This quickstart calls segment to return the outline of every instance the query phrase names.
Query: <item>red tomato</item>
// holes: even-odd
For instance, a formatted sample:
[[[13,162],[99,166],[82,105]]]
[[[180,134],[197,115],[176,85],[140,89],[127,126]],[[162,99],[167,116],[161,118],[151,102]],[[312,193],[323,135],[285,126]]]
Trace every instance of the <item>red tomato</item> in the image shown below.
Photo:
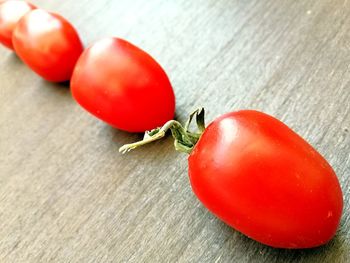
[[[156,127],[162,125],[167,121],[173,118],[175,109],[175,100],[174,93],[169,80],[166,74],[159,64],[147,53],[130,43],[124,40],[116,38],[107,38],[99,41],[84,51],[78,61],[73,74],[71,82],[71,89],[73,96],[79,104],[92,114],[111,125],[119,129],[131,132],[142,132]]]
[[[70,23],[58,14],[50,13],[40,9],[36,9],[26,14],[18,23],[13,34],[13,42],[16,53],[31,69],[46,80],[56,82],[61,82],[69,80],[73,71],[76,62],[83,50],[82,44],[77,32]]]
[[[13,50],[12,37],[13,31],[18,22],[25,14],[31,10],[35,9],[35,6],[27,2],[18,0],[7,0],[9,1],[0,2],[0,43]]]
[[[208,126],[195,146],[189,157],[189,174],[192,187],[196,195],[207,208],[229,225],[253,239],[273,247],[284,248],[307,248],[319,246],[326,243],[334,236],[340,221],[343,205],[342,192],[337,177],[329,164],[318,152],[303,139],[280,121],[268,115],[256,111],[246,110],[226,114],[220,117]]]

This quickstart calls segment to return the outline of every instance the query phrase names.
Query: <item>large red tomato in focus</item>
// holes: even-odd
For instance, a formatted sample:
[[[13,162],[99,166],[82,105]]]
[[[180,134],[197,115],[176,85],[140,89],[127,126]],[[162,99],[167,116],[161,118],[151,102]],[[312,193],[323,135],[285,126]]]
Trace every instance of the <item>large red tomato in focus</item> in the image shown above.
[[[149,54],[132,44],[124,40],[116,38],[106,38],[97,42],[85,50],[78,61],[73,74],[71,82],[71,89],[73,96],[80,105],[98,118],[119,129],[131,132],[141,132],[155,128],[162,125],[167,121],[174,117],[175,105],[175,100],[174,93],[169,80],[166,74],[162,68]]]
[[[326,243],[335,235],[341,216],[343,205],[342,192],[337,178],[332,168],[322,156],[302,138],[281,122],[271,116],[256,111],[246,110],[225,114],[217,119],[207,127],[189,157],[189,174],[192,187],[196,195],[207,208],[229,225],[251,238],[269,246],[281,248],[307,248],[319,246]]]
[[[36,8],[35,6],[27,2],[19,0],[10,0],[6,1],[0,1],[0,43],[13,50],[12,37],[13,31],[19,20],[28,12]]]
[[[26,14],[18,23],[13,33],[13,45],[18,56],[35,72],[46,80],[56,82],[61,82],[69,80],[73,71],[76,62],[83,50],[83,46],[77,32],[71,24],[65,19],[62,16],[39,9],[36,9]]]

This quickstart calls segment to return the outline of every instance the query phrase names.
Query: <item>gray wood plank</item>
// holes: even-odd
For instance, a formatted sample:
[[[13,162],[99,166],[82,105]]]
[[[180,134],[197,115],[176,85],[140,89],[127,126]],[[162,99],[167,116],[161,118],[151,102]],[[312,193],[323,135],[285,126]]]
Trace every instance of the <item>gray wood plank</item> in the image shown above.
[[[154,56],[166,70],[173,84],[177,99],[177,118],[183,122],[191,110],[199,106],[206,107],[208,121],[225,112],[247,108],[262,110],[279,118],[300,134],[319,150],[333,166],[340,180],[344,194],[344,213],[338,235],[326,246],[309,250],[278,250],[264,246],[245,237],[219,221],[202,206],[192,192],[188,181],[186,156],[174,152],[170,138],[122,156],[117,151],[121,145],[139,139],[140,135],[121,132],[110,127],[89,115],[74,102],[67,87],[43,81],[33,73],[12,53],[1,47],[0,54],[0,262],[350,262],[350,256],[350,67],[350,5],[346,0],[294,1],[256,1],[221,0],[193,1],[177,0],[171,1],[149,0],[51,1],[35,0],[35,4],[63,15],[75,25],[87,45],[104,36],[117,36],[128,39]]]

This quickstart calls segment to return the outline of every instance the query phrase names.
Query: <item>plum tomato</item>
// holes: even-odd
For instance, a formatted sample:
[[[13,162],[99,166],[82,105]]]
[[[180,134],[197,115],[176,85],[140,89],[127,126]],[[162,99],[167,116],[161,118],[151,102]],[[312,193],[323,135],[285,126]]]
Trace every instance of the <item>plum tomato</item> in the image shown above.
[[[118,129],[130,132],[141,132],[158,127],[174,117],[175,105],[175,96],[170,82],[165,72],[159,64],[148,54],[136,46],[124,40],[117,38],[105,38],[95,43],[86,49],[81,56],[78,61],[72,76],[71,85],[72,95],[79,104],[89,112],[105,122]]]
[[[257,111],[246,110],[224,114],[209,125],[194,148],[189,157],[189,175],[193,190],[201,202],[218,217],[231,226],[251,238],[273,247],[284,248],[308,248],[317,246],[327,243],[335,234],[341,217],[343,204],[342,193],[338,180],[333,170],[326,160],[306,141],[280,121],[266,114]]]
[[[49,81],[56,82],[61,82],[70,80],[76,62],[83,50],[83,46],[78,34],[74,27],[64,18],[57,14],[48,12],[41,9],[35,9],[22,17],[18,23],[13,33],[13,43],[16,53],[22,60],[26,64],[35,72],[43,78]]]
[[[148,132],[143,141],[123,146],[119,151],[124,152],[163,137],[169,128],[175,138],[175,145],[178,150],[189,153],[188,163],[190,183],[195,194],[198,198],[212,213],[232,227],[249,237],[264,244],[278,248],[308,248],[320,246],[328,242],[335,234],[339,224],[343,208],[343,195],[337,176],[326,160],[306,141],[282,122],[273,117],[261,112],[252,110],[243,110],[225,114],[213,121],[208,127],[204,128],[204,111],[195,111],[199,133],[190,132],[188,128],[190,121],[184,127],[176,121],[170,121],[161,128]]]

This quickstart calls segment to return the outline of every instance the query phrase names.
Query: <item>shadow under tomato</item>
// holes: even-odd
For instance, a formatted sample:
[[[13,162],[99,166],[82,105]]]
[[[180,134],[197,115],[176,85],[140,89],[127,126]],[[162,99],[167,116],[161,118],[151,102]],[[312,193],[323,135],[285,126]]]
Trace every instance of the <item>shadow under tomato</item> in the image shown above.
[[[42,80],[42,81],[45,85],[56,88],[57,86],[57,88],[61,88],[65,89],[70,90],[70,82],[69,80],[62,82],[53,82],[43,79]],[[38,77],[40,77],[39,75]]]
[[[111,126],[106,123],[105,122],[103,126],[101,129],[101,134],[110,138],[112,138],[112,142],[117,146],[119,147],[125,144],[131,143],[142,140],[144,136],[144,133],[134,133],[121,130],[118,129]],[[168,136],[172,134],[168,131],[164,139],[158,141],[166,141]],[[137,148],[141,150],[143,148],[149,148],[146,146]],[[175,120],[177,119],[176,113],[175,116]],[[152,144],[157,143],[156,141]]]
[[[152,143],[143,146],[129,152],[130,153],[126,154],[131,156],[128,158],[137,158],[141,159],[145,161],[150,161],[154,160],[157,155],[159,158],[163,158],[165,154],[167,155],[172,154],[174,158],[181,153],[176,152],[173,146],[173,140],[169,131],[166,135],[164,138]],[[100,128],[99,135],[105,138],[109,141],[111,145],[117,153],[119,148],[125,144],[133,143],[142,140],[144,136],[144,133],[132,133],[116,129],[109,125],[104,123],[102,123]]]
[[[17,55],[15,52],[8,51],[10,52],[7,57],[6,65],[9,66],[14,65],[18,66],[16,65],[22,64],[24,65],[22,61]]]
[[[65,81],[56,83],[54,83],[58,86],[63,87],[70,89],[70,80]]]
[[[345,244],[340,232],[329,242],[323,246],[306,249],[284,249],[269,247],[251,239],[217,219],[217,227],[221,229],[221,233],[226,237],[230,245],[224,246],[228,253],[235,250],[232,248],[238,246],[240,250],[243,250],[252,257],[251,260],[254,260],[268,262],[286,262],[284,261],[293,262],[344,262],[345,259],[350,248]]]
[[[42,89],[43,87],[40,86],[45,86],[51,88],[52,88],[53,91],[57,91],[62,94],[69,94],[70,92],[70,81],[58,82],[51,82],[44,79],[35,73],[24,63],[22,61],[17,55],[14,51],[8,54],[7,59],[7,68],[14,70],[16,69],[13,67],[17,67],[22,65],[25,69],[27,71],[26,74],[28,73],[35,74],[36,77],[40,79],[39,85]]]
[[[118,147],[124,145],[122,144],[130,143],[135,141],[142,140],[142,139],[144,135],[143,133],[131,133],[126,131],[120,130],[111,126],[106,123],[103,123],[100,134],[110,139],[111,137],[111,142],[116,146]]]
[[[71,97],[70,88],[70,83],[69,81],[63,82],[51,82],[41,78],[40,89],[41,87],[42,92],[48,92],[56,94],[63,96],[67,96]],[[40,78],[40,76],[36,76],[39,78]]]

